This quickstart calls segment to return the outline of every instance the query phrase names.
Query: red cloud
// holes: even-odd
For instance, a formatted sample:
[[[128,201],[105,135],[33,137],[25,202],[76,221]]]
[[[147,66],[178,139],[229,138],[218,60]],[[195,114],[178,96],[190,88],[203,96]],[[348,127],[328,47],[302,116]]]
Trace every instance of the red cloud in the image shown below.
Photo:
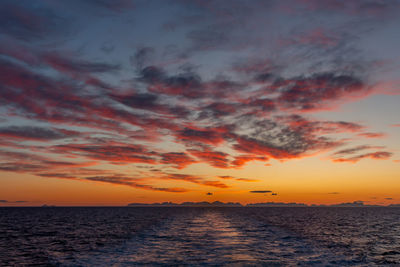
[[[302,116],[298,115],[292,115],[288,116],[282,116],[278,117],[278,121],[286,124],[292,129],[299,132],[303,132],[307,134],[320,134],[343,133],[348,132],[352,133],[356,133],[361,131],[365,129],[366,127],[357,123],[344,121],[325,121],[313,120],[307,119]]]
[[[274,147],[268,144],[252,139],[244,137],[238,137],[236,138],[237,144],[234,145],[234,148],[238,151],[246,153],[259,155],[264,156],[266,156],[278,159],[286,159],[295,158],[299,156],[295,153],[285,150],[281,148]]]
[[[64,145],[57,146],[53,148],[55,152],[84,156],[88,158],[108,161],[116,163],[144,163],[155,164],[157,163],[156,154],[147,150],[144,146],[119,143],[111,143],[107,145],[76,144]]]
[[[171,152],[170,153],[166,153],[162,154],[161,155],[162,158],[160,162],[164,164],[169,164],[173,165],[178,169],[182,169],[186,167],[188,165],[195,163],[196,161],[194,160],[185,153]]]
[[[156,187],[144,184],[138,183],[132,178],[127,177],[109,176],[95,176],[93,177],[87,177],[85,178],[86,180],[95,181],[114,184],[128,186],[140,189],[155,191],[157,191],[179,193],[189,192],[189,190],[188,189],[180,188],[166,188]]]
[[[204,181],[203,183],[204,185],[216,187],[221,188],[228,188],[230,187],[225,184],[218,181]]]
[[[181,174],[169,174],[163,177],[164,179],[179,180],[185,181],[197,184],[215,187],[222,188],[228,188],[229,186],[219,181],[208,181],[203,179],[203,178],[191,175]]]
[[[185,128],[176,132],[176,136],[177,140],[181,140],[183,141],[190,142],[194,141],[206,144],[217,145],[225,141],[225,137],[228,133],[229,129],[225,127],[207,128],[202,128],[191,126]]]
[[[270,158],[263,156],[259,156],[245,155],[241,155],[243,156],[238,156],[232,161],[232,165],[236,167],[240,167],[244,166],[247,162],[257,160],[262,161],[266,161]]]
[[[384,133],[378,133],[367,132],[363,133],[359,133],[358,136],[361,136],[367,138],[382,138],[386,136],[386,134]]]
[[[26,173],[36,173],[46,171],[50,171],[56,169],[63,169],[67,168],[69,169],[78,168],[96,165],[96,162],[81,162],[59,161],[53,160],[47,157],[41,156],[35,154],[20,152],[0,151],[0,158],[4,159],[0,165],[0,170],[7,171]]]
[[[229,168],[229,163],[228,154],[222,152],[207,150],[202,150],[204,151],[191,149],[187,151],[199,159],[205,162],[210,164],[212,166],[219,168]]]

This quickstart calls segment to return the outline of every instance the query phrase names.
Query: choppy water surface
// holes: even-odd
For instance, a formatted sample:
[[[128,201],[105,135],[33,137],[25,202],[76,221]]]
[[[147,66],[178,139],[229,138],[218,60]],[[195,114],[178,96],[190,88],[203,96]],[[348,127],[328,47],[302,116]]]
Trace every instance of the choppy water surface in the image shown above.
[[[61,266],[118,266],[141,265],[227,265],[302,266],[367,266],[400,265],[400,208],[220,208],[130,208],[0,208],[0,265],[9,266],[32,265],[30,264]]]

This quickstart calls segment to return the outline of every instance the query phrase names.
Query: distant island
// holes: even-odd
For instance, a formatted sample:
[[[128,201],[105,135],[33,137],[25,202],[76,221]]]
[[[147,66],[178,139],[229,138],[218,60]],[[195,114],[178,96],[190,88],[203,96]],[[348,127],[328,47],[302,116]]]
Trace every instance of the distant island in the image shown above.
[[[237,202],[235,203],[231,202],[225,203],[218,201],[213,202],[209,202],[203,201],[205,202],[187,202],[179,203],[181,204],[171,202],[155,203],[148,204],[146,203],[134,203],[128,204],[128,206],[133,207],[143,207],[152,206],[157,207],[161,206],[166,207],[174,207],[178,206],[183,207],[243,207],[243,205]]]
[[[191,202],[175,203],[171,202],[153,203],[131,203],[126,206],[133,207],[400,207],[400,204],[391,204],[387,206],[379,205],[372,205],[366,204],[362,201],[356,201],[352,202],[335,204],[327,205],[318,205],[314,204],[310,205],[302,203],[298,203],[290,202],[292,203],[276,202],[252,203],[244,205],[238,202],[229,202],[225,203],[220,201],[210,202],[202,201],[204,202]]]

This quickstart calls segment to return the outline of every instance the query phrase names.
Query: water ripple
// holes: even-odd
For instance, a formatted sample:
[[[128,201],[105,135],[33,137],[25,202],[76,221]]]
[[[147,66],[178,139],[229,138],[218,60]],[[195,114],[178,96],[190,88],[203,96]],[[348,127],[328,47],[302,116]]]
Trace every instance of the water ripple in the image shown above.
[[[180,208],[50,208],[0,209],[0,266],[15,266],[35,264],[53,266],[110,266],[167,265],[190,266],[194,265],[231,266],[376,266],[400,264],[400,209],[381,208]]]

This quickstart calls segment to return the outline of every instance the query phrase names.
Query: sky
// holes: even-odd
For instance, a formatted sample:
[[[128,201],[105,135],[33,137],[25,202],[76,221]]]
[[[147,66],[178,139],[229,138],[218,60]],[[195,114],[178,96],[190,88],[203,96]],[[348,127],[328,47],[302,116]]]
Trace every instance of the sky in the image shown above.
[[[148,203],[168,201],[215,201],[248,203],[269,202],[294,202],[312,204],[328,204],[361,201],[365,203],[386,205],[400,203],[400,54],[400,2],[395,0],[324,0],[243,1],[235,0],[163,0],[137,1],[119,0],[23,1],[3,0],[0,4],[0,205],[125,205],[132,202]]]

